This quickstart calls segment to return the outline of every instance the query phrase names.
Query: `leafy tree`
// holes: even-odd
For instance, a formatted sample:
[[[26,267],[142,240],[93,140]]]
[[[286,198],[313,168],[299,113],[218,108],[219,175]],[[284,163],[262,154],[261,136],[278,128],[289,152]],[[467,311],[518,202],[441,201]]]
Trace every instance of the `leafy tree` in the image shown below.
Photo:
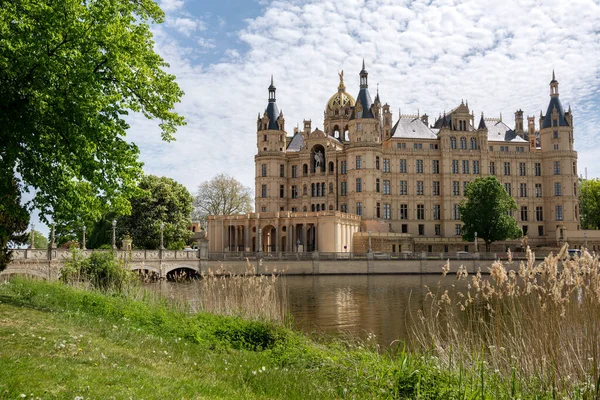
[[[192,196],[184,186],[169,178],[149,175],[144,177],[139,185],[141,192],[130,199],[131,209],[131,214],[118,219],[118,226],[119,237],[127,233],[132,237],[133,243],[137,248],[154,249],[159,248],[160,240],[160,223],[164,223],[163,235],[165,248],[172,248],[175,243],[177,248],[182,248],[191,234],[189,227],[191,223],[190,217],[192,210]]]
[[[34,243],[35,249],[47,249],[49,243],[47,238],[40,232],[36,230],[34,230]],[[30,230],[27,234],[28,242],[30,242],[31,235],[31,231]]]
[[[251,212],[253,210],[252,203],[252,190],[242,184],[234,178],[226,174],[219,174],[209,181],[206,181],[199,185],[197,193],[194,199],[194,217],[200,220],[204,226],[207,215],[228,215]]]
[[[582,229],[600,229],[600,179],[581,179],[580,182],[579,194],[580,210],[581,211],[580,216],[581,225]]]
[[[517,210],[517,205],[514,199],[507,193],[505,189],[495,176],[480,177],[466,186],[466,199],[462,201],[459,207],[463,224],[462,233],[463,240],[473,241],[475,232],[485,242],[486,250],[488,253],[492,242],[510,239],[516,239],[522,236],[522,232],[514,218],[507,213]]]
[[[21,205],[21,193],[19,185],[16,180],[0,179],[0,193],[2,193],[2,201],[0,201],[0,271],[4,270],[10,261],[12,253],[10,248],[27,243],[27,236],[24,232],[27,228],[29,221],[29,214],[25,208]],[[2,160],[0,160],[0,169],[2,166]]]
[[[74,215],[84,208],[97,219],[108,209],[121,213],[128,211],[128,199],[135,190],[142,173],[138,147],[124,139],[128,125],[125,119],[131,111],[159,121],[163,140],[171,141],[177,128],[184,124],[184,119],[172,110],[183,94],[173,76],[163,71],[169,65],[155,52],[150,25],[163,22],[164,14],[153,0],[20,0],[2,2],[0,9],[0,127],[0,211],[17,210],[15,216],[23,216],[24,207],[15,201],[14,188],[32,187],[36,193],[30,206],[39,208],[42,221],[47,223],[50,215],[56,222],[66,215]],[[1,225],[8,229],[0,244],[5,248],[11,235],[20,231],[25,218],[21,218],[16,225]],[[81,184],[88,186],[81,191]]]

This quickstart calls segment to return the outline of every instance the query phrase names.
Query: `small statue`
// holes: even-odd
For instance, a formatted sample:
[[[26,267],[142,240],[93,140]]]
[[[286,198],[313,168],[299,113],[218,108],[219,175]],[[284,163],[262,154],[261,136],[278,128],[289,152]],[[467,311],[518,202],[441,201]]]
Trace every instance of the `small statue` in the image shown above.
[[[324,158],[323,154],[321,151],[317,151],[314,156],[315,162],[315,169],[323,166]]]
[[[343,85],[344,79],[343,81],[344,76],[344,72],[343,69],[340,73],[339,71],[338,74],[340,79],[340,83],[342,83]]]

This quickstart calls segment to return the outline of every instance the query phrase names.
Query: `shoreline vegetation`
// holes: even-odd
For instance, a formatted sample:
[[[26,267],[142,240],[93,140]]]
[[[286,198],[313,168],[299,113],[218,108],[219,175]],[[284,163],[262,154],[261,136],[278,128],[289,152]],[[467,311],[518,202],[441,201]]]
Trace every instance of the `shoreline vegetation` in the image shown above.
[[[600,268],[598,258],[583,250],[581,257],[570,258],[565,247],[558,254],[547,257],[543,263],[535,265],[532,252],[515,272],[507,272],[507,262],[497,261],[491,265],[489,279],[459,269],[456,279],[468,280],[467,291],[430,291],[428,306],[412,320],[413,335],[407,344],[396,342],[384,351],[372,335],[365,340],[336,338],[298,333],[285,318],[285,294],[275,290],[276,277],[233,276],[229,277],[205,276],[200,304],[190,305],[163,298],[144,289],[125,276],[104,256],[89,261],[74,260],[63,282],[48,282],[18,277],[0,285],[0,399],[21,398],[213,398],[352,399],[373,398],[396,399],[599,399],[600,325]],[[100,268],[104,278],[92,275]],[[111,283],[110,288],[103,284],[107,276]]]

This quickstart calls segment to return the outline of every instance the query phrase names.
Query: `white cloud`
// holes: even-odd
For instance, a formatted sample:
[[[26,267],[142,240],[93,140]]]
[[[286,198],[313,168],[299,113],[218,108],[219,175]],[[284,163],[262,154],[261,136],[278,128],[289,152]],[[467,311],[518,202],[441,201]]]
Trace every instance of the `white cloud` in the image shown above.
[[[599,136],[596,126],[600,125],[599,101],[600,73],[597,61],[600,57],[600,6],[589,0],[566,2],[552,0],[540,7],[534,1],[467,1],[450,4],[420,0],[411,3],[393,0],[335,0],[311,1],[271,1],[261,16],[248,21],[247,27],[236,35],[249,48],[243,55],[236,49],[227,49],[222,62],[210,65],[193,65],[186,48],[180,45],[164,30],[157,30],[157,49],[166,59],[186,94],[178,109],[187,119],[188,125],[179,131],[177,143],[161,143],[155,124],[135,117],[129,135],[140,147],[147,172],[171,176],[191,189],[220,172],[230,173],[249,186],[254,187],[254,156],[256,152],[255,117],[265,109],[270,75],[274,73],[278,104],[285,114],[288,134],[304,119],[312,119],[313,127],[321,127],[324,104],[337,87],[337,71],[344,69],[349,93],[358,93],[358,72],[365,57],[372,93],[379,82],[382,101],[389,103],[397,118],[398,107],[405,113],[419,112],[435,116],[467,99],[477,115],[483,110],[488,117],[502,114],[510,126],[514,111],[520,108],[527,114],[539,116],[540,110],[546,111],[552,69],[556,70],[563,104],[573,106],[576,146],[580,153],[580,171],[587,165],[589,176],[600,176],[600,168],[591,154],[597,148]],[[200,49],[214,47],[216,43],[204,38],[195,40]]]
[[[198,38],[196,42],[199,47],[202,48],[207,49],[211,49],[216,47],[214,39]]]
[[[161,9],[165,12],[168,12],[180,9],[182,8],[184,4],[184,0],[161,0],[160,5]]]

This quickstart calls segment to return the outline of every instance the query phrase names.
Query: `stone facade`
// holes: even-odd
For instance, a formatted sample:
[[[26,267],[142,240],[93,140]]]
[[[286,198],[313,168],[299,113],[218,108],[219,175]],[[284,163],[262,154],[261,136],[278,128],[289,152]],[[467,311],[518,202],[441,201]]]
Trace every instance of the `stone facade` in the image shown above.
[[[574,150],[573,119],[571,109],[564,110],[559,99],[557,79],[550,81],[550,101],[545,115],[541,113],[537,127],[534,117],[528,117],[525,123],[522,110],[515,111],[515,125],[512,129],[499,118],[476,118],[468,103],[463,101],[451,111],[431,120],[428,115],[399,115],[394,123],[389,104],[382,104],[378,93],[373,101],[368,89],[368,74],[363,63],[359,76],[360,89],[356,99],[347,93],[342,71],[337,91],[325,105],[323,130],[313,129],[311,120],[305,120],[303,129],[295,129],[292,136],[286,135],[284,114],[277,107],[274,83],[270,81],[268,107],[257,118],[256,191],[256,216],[290,212],[294,215],[304,215],[304,224],[318,224],[318,218],[332,211],[360,217],[362,232],[387,233],[387,239],[377,238],[378,246],[382,251],[399,252],[405,247],[415,251],[474,251],[474,245],[462,242],[460,235],[461,223],[457,205],[464,199],[465,185],[480,176],[496,175],[519,205],[514,215],[531,246],[557,246],[568,237],[582,237],[579,228],[577,154]],[[352,241],[358,252],[364,250],[362,237]],[[210,246],[213,251],[222,251],[223,241]],[[519,242],[495,244],[500,248],[510,245],[516,246]]]

